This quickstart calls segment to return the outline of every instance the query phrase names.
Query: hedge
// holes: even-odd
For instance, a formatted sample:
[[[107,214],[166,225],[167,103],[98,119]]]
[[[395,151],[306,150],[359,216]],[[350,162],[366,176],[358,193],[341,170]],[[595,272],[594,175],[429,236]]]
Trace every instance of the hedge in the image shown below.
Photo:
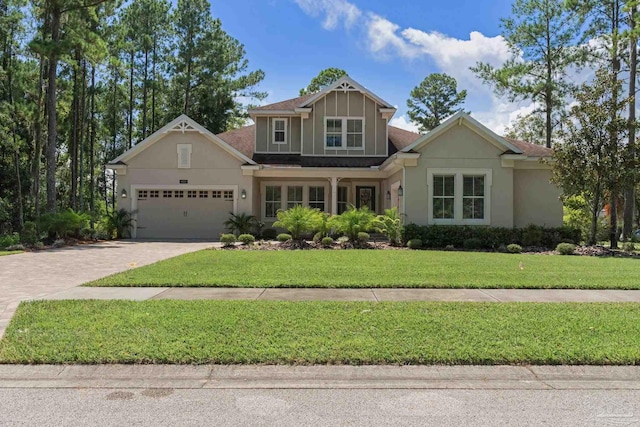
[[[413,239],[421,239],[425,248],[443,248],[449,245],[459,248],[464,247],[465,240],[476,239],[480,240],[480,247],[484,249],[496,249],[500,246],[514,243],[524,246],[535,246],[553,249],[560,243],[567,242],[578,244],[582,241],[581,230],[567,227],[549,228],[532,225],[522,228],[491,227],[485,226],[462,226],[440,225],[421,226],[412,223],[404,226],[403,243]]]

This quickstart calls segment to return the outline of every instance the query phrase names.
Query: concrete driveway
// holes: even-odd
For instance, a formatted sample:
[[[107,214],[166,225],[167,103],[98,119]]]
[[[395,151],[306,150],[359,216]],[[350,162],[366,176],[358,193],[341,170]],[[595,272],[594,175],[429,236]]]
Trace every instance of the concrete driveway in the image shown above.
[[[175,256],[214,246],[214,242],[176,241],[163,242],[155,241],[128,241],[124,240],[83,245],[0,257],[0,338],[20,301],[28,299],[38,298],[80,285],[86,282],[131,268],[144,265]]]

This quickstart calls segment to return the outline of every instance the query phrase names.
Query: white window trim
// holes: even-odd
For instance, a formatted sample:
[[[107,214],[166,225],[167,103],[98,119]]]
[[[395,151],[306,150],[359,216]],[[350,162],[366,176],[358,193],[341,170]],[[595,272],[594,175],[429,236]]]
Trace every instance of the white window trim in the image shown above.
[[[192,144],[177,144],[178,168],[184,169],[188,169],[192,167],[191,166]],[[181,153],[183,148],[187,148],[188,150],[188,156],[186,160],[185,165],[182,164]]]
[[[288,203],[288,199],[287,186],[299,186],[303,187],[303,197],[302,206],[309,206],[309,187],[324,187],[325,195],[325,212],[330,212],[330,198],[328,198],[330,187],[329,182],[319,181],[298,182],[294,181],[263,181],[261,183],[260,210],[261,220],[265,222],[273,222],[278,219],[275,217],[266,217],[266,186],[276,186],[281,188],[281,194],[280,209],[285,210]]]
[[[325,150],[346,150],[363,151],[365,148],[365,135],[366,125],[364,117],[354,116],[324,116],[324,142]],[[347,147],[347,120],[362,120],[362,147]],[[327,145],[327,120],[342,120],[342,147],[333,147]]]
[[[428,200],[427,223],[430,225],[491,225],[491,199],[492,177],[492,169],[442,168],[431,168],[427,170],[427,192]],[[463,176],[485,176],[484,219],[463,219]],[[454,219],[441,219],[433,218],[433,176],[445,175],[454,176]]]
[[[271,131],[272,137],[272,144],[277,145],[285,145],[289,142],[287,142],[288,132],[287,133],[288,125],[288,119],[286,118],[272,118],[272,133]],[[276,132],[276,128],[275,124],[278,120],[284,122],[284,141],[280,142],[276,142],[275,136]]]

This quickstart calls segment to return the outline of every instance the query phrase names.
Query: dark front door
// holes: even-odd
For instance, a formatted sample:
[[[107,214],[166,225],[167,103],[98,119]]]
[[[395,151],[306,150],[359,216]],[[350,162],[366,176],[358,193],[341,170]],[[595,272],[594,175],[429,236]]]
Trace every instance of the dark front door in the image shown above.
[[[375,195],[375,186],[356,186],[356,207],[360,208],[364,206],[368,207],[372,211],[376,212]]]

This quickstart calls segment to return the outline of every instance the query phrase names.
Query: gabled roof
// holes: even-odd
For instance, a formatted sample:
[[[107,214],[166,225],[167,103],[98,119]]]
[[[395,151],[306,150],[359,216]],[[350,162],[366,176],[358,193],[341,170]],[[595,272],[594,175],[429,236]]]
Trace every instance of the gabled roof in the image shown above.
[[[504,138],[498,135],[463,111],[459,111],[432,130],[401,150],[404,152],[414,151],[418,150],[425,145],[431,142],[454,126],[463,124],[482,136],[498,148],[516,154],[523,154],[522,150]]]
[[[379,104],[380,104],[385,108],[395,109],[395,107],[386,101],[382,99],[347,75],[342,77],[324,89],[316,93],[298,106],[301,108],[308,106],[332,91],[338,89],[343,88],[346,90],[356,90],[368,96],[373,99]]]
[[[130,159],[134,157],[164,137],[167,133],[176,131],[181,132],[197,132],[235,157],[244,162],[251,164],[256,164],[251,158],[251,156],[247,156],[224,140],[209,131],[189,117],[183,114],[136,145],[109,163],[111,165],[121,163],[125,163]]]

